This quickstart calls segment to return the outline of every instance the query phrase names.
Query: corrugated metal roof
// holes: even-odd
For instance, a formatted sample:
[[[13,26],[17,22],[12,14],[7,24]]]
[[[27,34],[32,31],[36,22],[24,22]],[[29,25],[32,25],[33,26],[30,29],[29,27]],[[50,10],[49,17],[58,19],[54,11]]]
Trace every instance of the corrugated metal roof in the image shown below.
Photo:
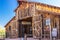
[[[29,1],[27,0],[17,0],[20,1]]]
[[[19,1],[23,1],[32,2],[37,2],[34,0],[17,0]]]

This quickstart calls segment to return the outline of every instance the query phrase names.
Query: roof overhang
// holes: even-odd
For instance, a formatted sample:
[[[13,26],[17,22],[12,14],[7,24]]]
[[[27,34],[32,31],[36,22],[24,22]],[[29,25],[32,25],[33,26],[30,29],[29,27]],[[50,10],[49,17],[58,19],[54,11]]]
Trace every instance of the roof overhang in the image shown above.
[[[42,3],[38,2],[36,2],[33,0],[18,0],[19,4],[21,2],[25,2],[38,4],[37,7],[37,9],[45,11],[49,11],[50,12],[55,13],[59,15],[60,15],[60,7],[55,6]],[[20,7],[18,6],[15,11]],[[42,8],[43,6],[43,10]],[[48,9],[49,10],[47,10],[47,9]]]
[[[9,21],[8,22],[4,27],[6,27],[14,18],[15,20],[15,16]]]

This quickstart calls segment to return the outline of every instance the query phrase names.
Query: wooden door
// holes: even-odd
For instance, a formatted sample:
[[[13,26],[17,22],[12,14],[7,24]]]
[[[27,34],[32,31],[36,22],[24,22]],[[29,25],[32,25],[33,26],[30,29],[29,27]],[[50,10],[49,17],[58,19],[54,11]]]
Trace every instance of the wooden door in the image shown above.
[[[42,15],[40,14],[38,15],[33,16],[32,23],[33,21],[32,25],[33,31],[33,37],[36,38],[41,38],[42,36]]]

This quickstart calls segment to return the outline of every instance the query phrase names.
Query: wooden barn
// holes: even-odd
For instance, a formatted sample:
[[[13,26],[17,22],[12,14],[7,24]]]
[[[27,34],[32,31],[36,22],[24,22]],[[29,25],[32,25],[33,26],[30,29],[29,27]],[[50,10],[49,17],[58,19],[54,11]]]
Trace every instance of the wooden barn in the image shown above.
[[[52,37],[52,32],[53,28],[55,28],[56,26],[57,30],[57,39],[60,39],[60,7],[58,7],[50,5],[37,2],[26,1],[22,0],[24,1],[20,0],[18,0],[18,4],[19,4],[15,11],[16,13],[15,17],[12,18],[7,24],[6,26],[5,24],[6,32],[6,37],[13,38],[20,38],[25,36],[26,34],[26,36],[32,38],[30,37],[35,38],[44,38],[51,39]]]

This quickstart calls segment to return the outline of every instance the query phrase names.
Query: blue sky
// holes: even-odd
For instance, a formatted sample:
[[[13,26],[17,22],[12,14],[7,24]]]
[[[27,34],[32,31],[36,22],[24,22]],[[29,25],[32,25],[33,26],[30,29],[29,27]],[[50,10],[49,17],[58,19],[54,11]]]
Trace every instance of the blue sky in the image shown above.
[[[15,15],[14,11],[16,8],[18,4],[17,4],[16,0],[0,0],[0,26],[4,27],[4,24],[5,26],[7,22]]]
[[[0,0],[0,26],[4,27],[8,21],[12,18],[13,18],[13,17],[15,14],[14,10],[15,10],[18,5],[17,0]],[[60,7],[60,1],[58,0],[29,0],[32,1],[39,2],[51,5],[58,6]]]

